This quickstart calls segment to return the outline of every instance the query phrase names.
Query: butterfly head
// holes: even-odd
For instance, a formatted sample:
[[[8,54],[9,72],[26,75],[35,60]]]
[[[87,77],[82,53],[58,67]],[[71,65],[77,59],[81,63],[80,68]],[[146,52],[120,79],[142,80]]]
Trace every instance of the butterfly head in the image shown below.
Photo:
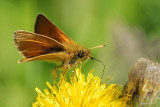
[[[89,58],[94,59],[91,55],[91,50],[97,48],[104,47],[106,45],[100,45],[95,47],[89,48],[89,50],[83,48],[83,47],[79,49],[77,53],[77,57],[82,61],[84,61],[88,59]]]
[[[89,57],[90,55],[91,57],[91,51],[86,49],[82,49],[84,50],[79,50],[77,53],[77,57],[82,61],[84,61],[88,59]]]

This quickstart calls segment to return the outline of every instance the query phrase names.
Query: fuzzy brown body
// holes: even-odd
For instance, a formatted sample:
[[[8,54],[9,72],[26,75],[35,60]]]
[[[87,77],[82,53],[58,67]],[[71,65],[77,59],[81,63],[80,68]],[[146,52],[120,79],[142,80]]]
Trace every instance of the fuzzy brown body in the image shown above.
[[[56,71],[57,68],[65,68],[66,70],[70,68],[71,66],[75,66],[80,63],[88,59],[91,55],[91,51],[79,45],[73,41],[64,33],[54,24],[43,15],[41,14],[40,13],[37,17],[35,25],[35,29],[34,33],[29,32],[21,30],[15,31],[14,36],[14,41],[17,48],[22,55],[23,57],[23,59],[19,61],[20,63],[23,62],[41,60],[48,61],[58,63],[58,65],[55,69],[54,71]]]

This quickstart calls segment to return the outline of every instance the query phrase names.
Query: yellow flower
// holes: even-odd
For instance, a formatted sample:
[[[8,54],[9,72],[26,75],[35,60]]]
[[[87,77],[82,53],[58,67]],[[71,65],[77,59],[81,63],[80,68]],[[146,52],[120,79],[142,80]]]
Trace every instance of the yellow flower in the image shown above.
[[[127,100],[128,102],[130,98],[126,96],[122,97],[121,87],[119,85],[115,84],[105,85],[107,84],[100,84],[101,80],[99,77],[95,76],[92,75],[92,72],[89,73],[87,77],[87,79],[85,82],[85,77],[81,72],[79,69],[76,69],[74,78],[70,77],[70,79],[71,83],[66,81],[62,76],[57,88],[56,86],[51,86],[49,82],[46,82],[46,83],[49,88],[50,89],[44,89],[44,92],[41,92],[37,87],[36,90],[38,94],[37,101],[33,103],[33,107],[126,107],[127,105]]]

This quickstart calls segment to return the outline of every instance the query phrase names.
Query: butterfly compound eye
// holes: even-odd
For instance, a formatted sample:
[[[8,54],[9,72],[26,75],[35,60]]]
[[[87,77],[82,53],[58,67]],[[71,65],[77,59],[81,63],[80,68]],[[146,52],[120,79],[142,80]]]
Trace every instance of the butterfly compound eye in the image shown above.
[[[81,58],[84,56],[84,52],[80,51],[78,53],[78,57]]]

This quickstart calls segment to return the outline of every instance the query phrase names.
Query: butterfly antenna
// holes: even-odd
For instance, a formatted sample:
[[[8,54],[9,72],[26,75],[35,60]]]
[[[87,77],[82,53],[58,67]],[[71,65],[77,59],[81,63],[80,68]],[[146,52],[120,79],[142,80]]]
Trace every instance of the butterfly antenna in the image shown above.
[[[90,48],[89,49],[91,50],[97,48],[105,47],[107,45],[101,45],[97,46],[94,47]]]
[[[105,69],[105,64],[101,61],[97,59],[90,56],[89,56],[92,60],[96,60],[96,61],[101,63],[102,65],[103,63],[103,72],[101,78],[101,83],[102,81],[103,76]]]

